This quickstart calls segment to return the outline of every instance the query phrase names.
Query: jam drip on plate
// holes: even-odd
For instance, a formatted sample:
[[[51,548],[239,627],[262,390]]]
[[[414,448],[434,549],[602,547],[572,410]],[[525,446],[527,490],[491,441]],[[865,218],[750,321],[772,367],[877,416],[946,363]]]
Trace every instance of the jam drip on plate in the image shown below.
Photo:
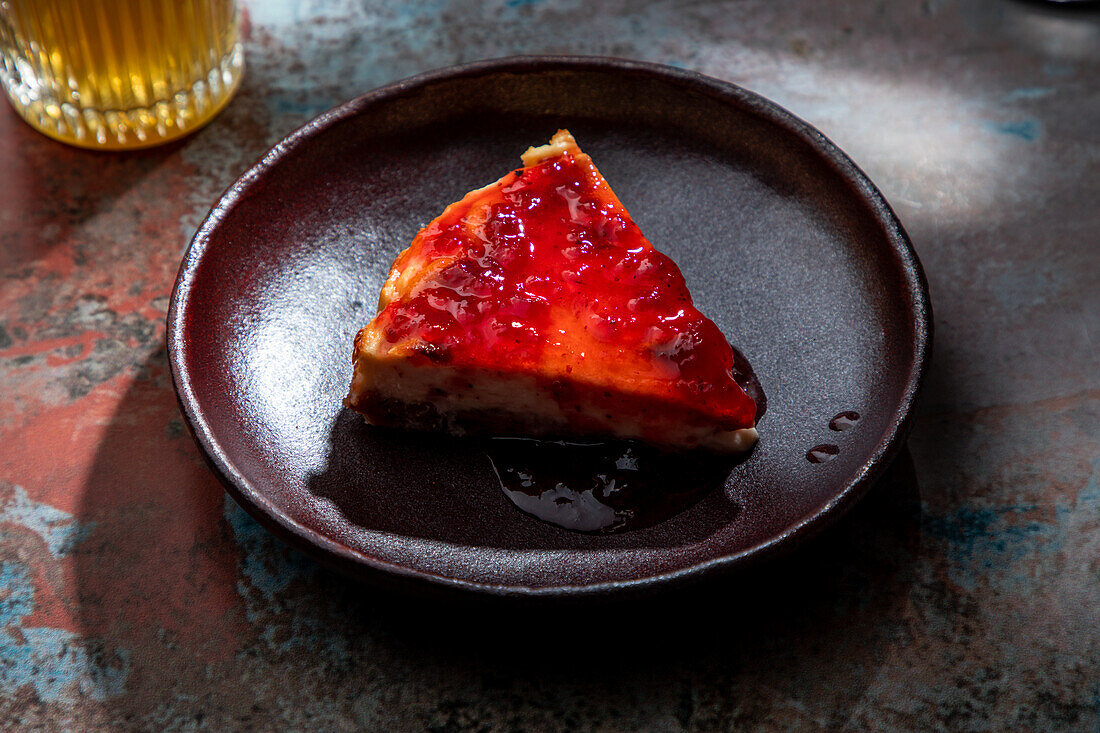
[[[665,453],[640,442],[575,443],[517,438],[494,438],[486,441],[485,448],[504,492],[517,507],[541,520],[577,532],[607,534],[642,528],[663,521],[695,504],[706,495],[724,485],[733,464],[744,458]]]
[[[654,525],[690,508],[708,494],[724,486],[732,470],[748,456],[716,456],[703,453],[669,453],[635,441],[616,441],[587,443],[500,437],[483,441],[483,448],[491,462],[503,492],[519,509],[543,521],[577,532],[603,534],[617,533]],[[757,404],[757,422],[767,409],[765,394],[746,359],[734,348],[735,373],[742,388]]]

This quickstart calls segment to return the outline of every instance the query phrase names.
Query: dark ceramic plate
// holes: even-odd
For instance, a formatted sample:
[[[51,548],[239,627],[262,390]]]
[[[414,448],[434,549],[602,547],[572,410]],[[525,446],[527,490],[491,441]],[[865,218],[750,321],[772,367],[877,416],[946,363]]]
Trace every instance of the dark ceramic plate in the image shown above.
[[[227,191],[200,228],[183,260],[168,317],[168,344],[178,397],[196,439],[236,500],[273,533],[322,561],[359,577],[411,580],[507,595],[573,595],[647,588],[748,563],[793,545],[839,517],[872,484],[903,440],[930,350],[931,309],[919,263],[894,213],[865,175],[818,131],[767,100],[741,88],[693,73],[621,60],[551,57],[506,59],[433,72],[366,94],[317,118],[274,147]],[[680,265],[700,309],[717,323],[753,364],[769,400],[759,444],[720,488],[686,511],[648,528],[606,536],[572,533],[522,513],[502,494],[487,456],[465,441],[373,431],[340,407],[349,381],[352,336],[372,316],[378,292],[394,256],[449,202],[515,168],[525,147],[543,142],[559,127],[568,127],[593,158],[648,238]],[[807,451],[821,444],[837,445],[838,454],[822,464],[807,460]],[[849,431],[830,430],[830,419],[848,410],[862,417]]]

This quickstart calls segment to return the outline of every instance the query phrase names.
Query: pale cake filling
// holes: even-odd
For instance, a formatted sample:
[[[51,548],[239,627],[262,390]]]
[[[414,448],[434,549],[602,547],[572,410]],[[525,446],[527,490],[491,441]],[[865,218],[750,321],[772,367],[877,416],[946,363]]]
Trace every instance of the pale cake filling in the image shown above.
[[[725,453],[745,452],[756,442],[758,435],[755,428],[724,430],[682,423],[671,419],[664,420],[650,416],[648,426],[643,426],[640,415],[620,414],[610,421],[601,409],[582,404],[572,408],[569,417],[551,392],[541,388],[535,376],[520,374],[499,374],[489,371],[433,364],[415,365],[400,357],[386,355],[384,346],[377,343],[362,345],[357,355],[351,389],[351,402],[371,393],[375,398],[396,400],[407,404],[430,403],[443,416],[472,412],[502,412],[522,416],[531,424],[540,426],[545,434],[569,434],[569,418],[579,415],[602,427],[607,434],[625,438],[643,439],[657,431],[663,438],[662,443],[679,447],[697,447]]]

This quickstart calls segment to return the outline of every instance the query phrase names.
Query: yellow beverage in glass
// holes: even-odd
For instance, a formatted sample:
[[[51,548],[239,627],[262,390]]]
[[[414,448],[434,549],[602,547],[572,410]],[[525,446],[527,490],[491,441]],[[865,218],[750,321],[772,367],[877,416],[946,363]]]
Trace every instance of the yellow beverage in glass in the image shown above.
[[[191,132],[209,121],[228,101],[239,85],[243,69],[243,55],[238,36],[238,16],[235,0],[0,0],[0,80],[13,106],[28,123],[49,136],[73,145],[101,149],[131,149],[159,144]]]

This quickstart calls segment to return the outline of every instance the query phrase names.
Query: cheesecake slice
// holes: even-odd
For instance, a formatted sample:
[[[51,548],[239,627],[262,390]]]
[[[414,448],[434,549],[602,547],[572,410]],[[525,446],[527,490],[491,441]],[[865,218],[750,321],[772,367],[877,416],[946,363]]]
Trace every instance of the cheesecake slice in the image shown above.
[[[377,316],[354,338],[354,376],[345,403],[375,425],[475,434],[591,439],[638,439],[665,448],[733,453],[746,450],[756,441],[754,402],[734,380],[734,354],[720,329],[694,307],[683,276],[672,260],[652,247],[589,158],[565,129],[544,145],[523,153],[523,167],[453,203],[417,234],[410,246],[397,257],[381,292]]]

